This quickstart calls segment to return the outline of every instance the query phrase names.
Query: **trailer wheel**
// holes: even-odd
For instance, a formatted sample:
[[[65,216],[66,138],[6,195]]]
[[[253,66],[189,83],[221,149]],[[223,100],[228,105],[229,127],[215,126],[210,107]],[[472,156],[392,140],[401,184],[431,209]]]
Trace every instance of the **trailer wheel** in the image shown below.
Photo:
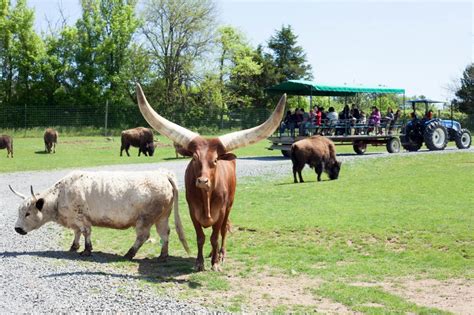
[[[470,147],[472,140],[471,136],[470,131],[466,129],[462,129],[458,134],[456,134],[455,140],[457,148],[460,149],[467,149]]]
[[[400,140],[396,137],[392,137],[394,138],[390,138],[386,145],[387,151],[390,153],[399,153],[400,151],[401,145]]]
[[[425,128],[423,136],[425,141],[425,143],[429,150],[444,150],[447,144],[448,140],[448,134],[446,128],[438,121],[431,121]]]
[[[290,151],[288,150],[281,150],[282,155],[287,158],[290,158]]]
[[[365,153],[367,147],[367,143],[366,143],[362,141],[356,141],[358,142],[354,142],[353,147],[354,151],[359,155],[361,155]]]

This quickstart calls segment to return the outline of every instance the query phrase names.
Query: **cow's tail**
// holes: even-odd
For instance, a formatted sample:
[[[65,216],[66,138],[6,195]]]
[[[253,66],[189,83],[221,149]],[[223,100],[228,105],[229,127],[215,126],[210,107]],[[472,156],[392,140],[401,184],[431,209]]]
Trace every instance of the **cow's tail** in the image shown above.
[[[190,254],[190,252],[185,236],[179,213],[179,206],[178,189],[176,183],[175,177],[173,176],[168,176],[169,181],[171,184],[173,188],[174,210],[174,219],[176,231],[178,235],[179,239],[187,253]]]

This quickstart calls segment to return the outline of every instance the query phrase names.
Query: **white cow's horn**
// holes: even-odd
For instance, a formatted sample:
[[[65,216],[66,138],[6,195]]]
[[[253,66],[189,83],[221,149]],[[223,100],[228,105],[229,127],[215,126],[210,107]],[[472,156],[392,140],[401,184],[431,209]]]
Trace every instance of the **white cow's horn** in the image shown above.
[[[26,195],[25,197],[24,195],[20,193],[15,191],[11,186],[12,185],[8,185],[10,189],[14,194],[23,199],[26,199]]]
[[[30,185],[31,194],[35,201],[37,199],[34,193],[32,185]]]
[[[227,134],[219,137],[219,139],[224,146],[227,151],[231,151],[257,142],[270,136],[275,130],[279,125],[283,117],[286,100],[286,94],[283,94],[279,102],[271,116],[262,124],[253,128],[248,129]]]
[[[146,121],[157,131],[170,139],[175,142],[181,145],[185,148],[187,148],[189,144],[195,137],[199,136],[199,134],[195,133],[168,120],[161,116],[149,105],[140,85],[137,82],[136,87],[136,91],[139,108]]]

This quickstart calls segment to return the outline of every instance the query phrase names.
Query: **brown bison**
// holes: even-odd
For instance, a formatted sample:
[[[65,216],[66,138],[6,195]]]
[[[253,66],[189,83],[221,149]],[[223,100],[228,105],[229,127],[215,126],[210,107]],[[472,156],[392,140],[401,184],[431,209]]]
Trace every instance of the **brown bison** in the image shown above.
[[[212,247],[211,256],[212,270],[220,270],[219,264],[224,261],[226,254],[226,234],[228,230],[229,216],[234,200],[236,185],[236,156],[231,151],[257,142],[270,136],[279,125],[284,112],[286,94],[281,98],[276,109],[267,121],[256,127],[231,133],[214,138],[206,139],[195,133],[164,118],[154,111],[148,103],[139,84],[136,89],[139,108],[147,122],[156,130],[192,153],[192,158],[186,169],[185,176],[186,199],[188,203],[191,218],[196,232],[198,251],[195,267],[198,271],[204,270],[203,246],[205,241],[204,228],[212,227],[212,233],[210,238]],[[219,233],[222,240],[219,249]]]
[[[151,129],[142,127],[138,127],[136,128],[130,129],[122,131],[121,136],[121,144],[120,155],[121,157],[124,149],[125,149],[127,156],[130,156],[129,151],[130,146],[137,147],[139,148],[138,157],[143,152],[145,156],[153,156],[155,148],[155,145],[153,141],[153,133]]]
[[[291,148],[291,157],[293,164],[294,183],[298,183],[296,173],[298,173],[300,182],[304,182],[302,177],[301,172],[305,164],[307,164],[312,168],[314,168],[317,175],[317,180],[321,182],[321,174],[324,170],[331,180],[337,179],[338,177],[342,162],[338,162],[336,159],[336,155],[335,146],[333,142],[327,138],[322,136],[312,136],[312,137],[301,140],[294,143]]]
[[[45,148],[45,152],[50,153],[53,148],[53,153],[55,153],[55,148],[57,143],[58,133],[56,130],[51,128],[47,128],[44,133],[44,140]]]
[[[11,158],[13,158],[13,138],[7,135],[1,135],[0,138],[0,149],[7,149],[7,159],[10,155]]]
[[[182,146],[179,144],[175,142],[173,142],[173,145],[175,150],[176,158],[180,157],[178,156],[180,155],[184,157],[192,157],[193,155],[193,153],[186,149]]]

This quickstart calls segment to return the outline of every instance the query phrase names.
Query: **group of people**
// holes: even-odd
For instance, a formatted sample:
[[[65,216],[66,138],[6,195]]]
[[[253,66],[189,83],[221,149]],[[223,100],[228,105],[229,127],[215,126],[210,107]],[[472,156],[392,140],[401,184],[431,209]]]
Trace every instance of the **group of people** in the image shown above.
[[[323,106],[314,106],[309,112],[305,112],[304,108],[296,108],[294,111],[288,110],[280,126],[280,134],[284,134],[287,129],[294,138],[296,128],[300,135],[308,135],[308,130],[311,129],[316,133],[329,135],[335,132],[335,126],[339,123],[351,127],[358,125],[368,125],[367,134],[373,131],[377,134],[382,132],[380,127],[382,122],[386,123],[387,128],[389,135],[393,130],[395,123],[401,115],[401,111],[397,110],[395,114],[390,106],[386,114],[383,119],[379,109],[375,106],[372,107],[372,112],[368,118],[363,110],[361,110],[354,104],[351,107],[345,105],[342,111],[338,113],[333,107],[329,107],[327,113]],[[354,132],[357,134],[360,130],[356,127]]]

